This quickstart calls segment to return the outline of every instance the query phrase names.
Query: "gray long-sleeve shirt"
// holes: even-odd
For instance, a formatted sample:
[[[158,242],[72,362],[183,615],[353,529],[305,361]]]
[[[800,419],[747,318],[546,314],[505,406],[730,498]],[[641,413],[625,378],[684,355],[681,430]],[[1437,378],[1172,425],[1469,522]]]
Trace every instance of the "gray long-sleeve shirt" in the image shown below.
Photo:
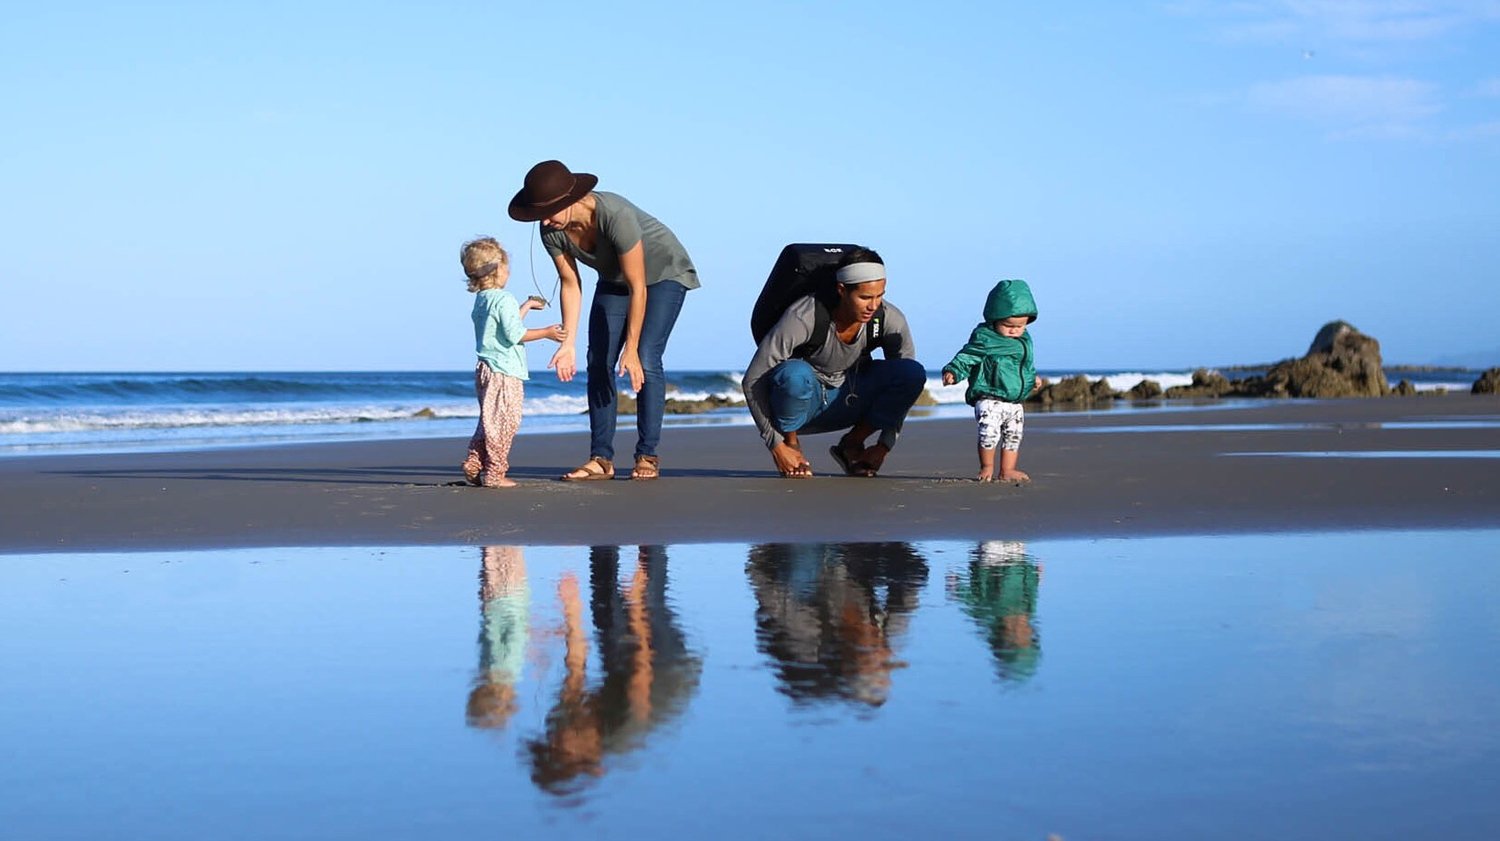
[[[813,298],[805,297],[791,304],[759,344],[742,380],[742,386],[749,409],[768,449],[782,442],[784,436],[774,428],[770,418],[770,371],[791,357],[797,347],[811,338],[815,323]],[[831,323],[824,344],[802,359],[810,365],[821,382],[831,391],[842,386],[846,376],[860,361],[866,342],[863,329],[852,344],[842,343]],[[891,303],[885,302],[882,347],[887,358],[915,359],[915,347],[905,315]],[[879,441],[892,449],[899,433],[899,426],[894,429],[881,430]]]

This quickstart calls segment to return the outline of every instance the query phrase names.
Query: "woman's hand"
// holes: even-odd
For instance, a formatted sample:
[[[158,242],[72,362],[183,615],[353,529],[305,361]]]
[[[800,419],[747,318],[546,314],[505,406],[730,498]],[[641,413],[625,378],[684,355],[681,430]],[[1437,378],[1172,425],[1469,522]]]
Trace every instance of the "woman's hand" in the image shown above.
[[[563,382],[571,382],[576,372],[576,352],[572,343],[565,341],[552,356],[547,367],[556,370],[559,380]]]
[[[633,391],[639,392],[644,384],[644,373],[637,350],[631,348],[624,348],[621,353],[618,366],[618,374],[629,376]]]
[[[809,478],[813,475],[810,466],[801,450],[781,441],[772,447],[771,454],[778,471],[783,477],[792,478]]]

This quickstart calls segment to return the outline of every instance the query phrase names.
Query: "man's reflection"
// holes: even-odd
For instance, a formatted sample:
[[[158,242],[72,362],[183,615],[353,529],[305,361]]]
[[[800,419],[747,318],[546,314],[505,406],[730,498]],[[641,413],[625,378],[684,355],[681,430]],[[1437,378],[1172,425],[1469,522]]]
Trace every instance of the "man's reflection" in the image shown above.
[[[1013,683],[1023,683],[1035,673],[1040,656],[1040,638],[1035,626],[1035,616],[1041,568],[1026,552],[1024,543],[1012,541],[986,541],[971,549],[967,572],[950,574],[947,584],[948,593],[960,602],[965,613],[980,626],[994,655],[1000,680]]]
[[[772,657],[784,693],[798,701],[849,700],[876,707],[885,702],[891,689],[891,672],[902,665],[893,652],[905,630],[927,578],[928,564],[908,543],[849,543],[845,544],[762,544],[751,547],[746,569],[757,601],[757,633],[759,649]]]
[[[516,545],[483,547],[479,594],[482,620],[479,638],[480,662],[475,684],[466,706],[466,719],[470,726],[482,728],[503,728],[517,709],[516,694],[522,671],[529,635],[530,594],[522,549]]]
[[[697,689],[702,660],[690,651],[667,598],[667,555],[663,546],[640,546],[635,567],[625,583],[619,577],[619,547],[609,546],[590,549],[590,609],[602,676],[591,687],[587,670],[590,644],[583,622],[583,607],[577,579],[565,574],[558,586],[563,609],[566,673],[555,703],[547,715],[544,735],[527,741],[525,752],[532,765],[532,780],[544,789],[558,794],[574,792],[589,777],[603,774],[606,754],[627,752],[640,746],[651,731],[679,714]]]

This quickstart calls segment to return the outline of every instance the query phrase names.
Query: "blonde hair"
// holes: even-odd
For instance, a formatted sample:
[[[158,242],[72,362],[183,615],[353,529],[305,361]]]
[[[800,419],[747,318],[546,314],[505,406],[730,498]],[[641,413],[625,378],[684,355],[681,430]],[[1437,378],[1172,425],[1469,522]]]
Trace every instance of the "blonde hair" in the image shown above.
[[[461,247],[460,258],[461,264],[468,279],[468,292],[474,292],[499,287],[499,273],[501,268],[509,266],[509,255],[494,237],[480,237],[467,242]]]

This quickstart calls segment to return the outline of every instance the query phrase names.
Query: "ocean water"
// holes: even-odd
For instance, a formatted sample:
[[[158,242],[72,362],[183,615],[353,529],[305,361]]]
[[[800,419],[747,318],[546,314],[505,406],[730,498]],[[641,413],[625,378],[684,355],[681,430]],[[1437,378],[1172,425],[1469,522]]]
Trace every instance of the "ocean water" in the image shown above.
[[[478,414],[470,371],[443,372],[46,373],[0,373],[0,456],[67,452],[144,451],[290,442],[467,436]],[[522,434],[587,430],[584,379],[561,384],[551,372],[540,371],[527,383]],[[672,397],[687,400],[725,397],[739,401],[742,371],[672,371],[667,374]],[[1080,373],[1108,380],[1113,388],[1124,391],[1147,377],[1167,387],[1191,383],[1191,372],[1067,371],[1043,371],[1052,380]],[[923,412],[928,417],[967,416],[962,385],[944,387],[937,372],[929,373],[928,391],[939,405]],[[741,405],[701,414],[667,416],[667,425],[750,424],[749,414]],[[1425,388],[1468,389],[1475,377],[1453,373],[1403,374]]]
[[[1483,530],[1094,540],[557,547],[292,548],[168,553],[0,556],[0,756],[0,836],[19,839],[719,838],[1242,839],[1492,839],[1500,836],[1500,676],[1499,531]]]

